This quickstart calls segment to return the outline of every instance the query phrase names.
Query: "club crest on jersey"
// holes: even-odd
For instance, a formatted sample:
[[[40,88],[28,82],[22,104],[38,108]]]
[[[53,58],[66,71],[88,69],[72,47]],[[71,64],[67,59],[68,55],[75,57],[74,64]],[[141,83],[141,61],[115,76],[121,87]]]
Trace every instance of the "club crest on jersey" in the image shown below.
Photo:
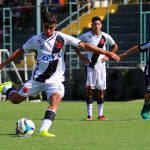
[[[104,46],[105,40],[106,39],[101,39],[99,43],[99,44],[103,44]]]
[[[25,87],[22,89],[23,93],[28,93],[29,92],[29,88],[27,87]]]
[[[56,41],[55,46],[55,48],[60,49],[62,48],[63,44],[60,42]]]

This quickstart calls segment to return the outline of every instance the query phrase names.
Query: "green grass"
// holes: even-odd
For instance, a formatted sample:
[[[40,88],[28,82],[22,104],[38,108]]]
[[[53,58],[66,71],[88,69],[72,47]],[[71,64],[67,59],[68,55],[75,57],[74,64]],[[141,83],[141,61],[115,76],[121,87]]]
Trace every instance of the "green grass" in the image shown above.
[[[150,144],[150,121],[145,121],[141,119],[140,115],[140,111],[143,104],[143,100],[135,100],[137,101],[123,102],[105,102],[105,106],[104,111],[105,115],[110,120],[106,121],[97,121],[97,106],[95,102],[94,104],[93,113],[96,121],[86,121],[84,120],[87,115],[86,112],[86,104],[83,102],[62,102],[59,109],[55,120],[50,131],[52,133],[56,134],[56,138],[43,138],[37,136],[37,132],[39,128],[47,106],[47,102],[36,103],[28,102],[21,103],[20,105],[13,105],[8,101],[0,103],[0,150],[51,150],[147,150]],[[36,130],[33,136],[29,138],[19,138],[15,136],[15,123],[18,119],[24,117],[29,117],[34,121],[36,126]]]

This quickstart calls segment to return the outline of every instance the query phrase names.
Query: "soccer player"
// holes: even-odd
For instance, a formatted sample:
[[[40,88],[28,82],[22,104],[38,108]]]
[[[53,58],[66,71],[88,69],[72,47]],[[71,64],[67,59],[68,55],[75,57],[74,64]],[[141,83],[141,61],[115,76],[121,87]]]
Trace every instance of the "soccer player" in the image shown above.
[[[18,49],[13,52],[11,56],[6,59],[5,61],[0,64],[0,69],[2,69],[9,63],[17,58],[24,53],[28,53],[34,50],[37,54],[36,60],[37,58],[37,64],[32,73],[30,80],[26,81],[18,91],[12,87],[12,83],[10,81],[4,83],[0,85],[0,92],[3,92],[12,103],[18,104],[25,100],[29,96],[36,96],[39,92],[46,91],[47,97],[49,104],[39,131],[39,135],[43,137],[53,137],[56,135],[48,133],[48,131],[51,126],[56,114],[59,105],[64,95],[64,87],[63,83],[64,79],[65,64],[64,57],[65,49],[66,45],[70,45],[81,48],[85,50],[94,51],[92,52],[102,53],[111,58],[118,61],[120,60],[119,56],[113,53],[104,51],[102,48],[98,48],[91,45],[85,43],[78,39],[66,34],[56,31],[57,21],[57,15],[53,13],[48,12],[43,15],[42,20],[42,26],[43,32],[38,35],[35,35],[28,40],[23,46],[23,47]]]
[[[145,101],[144,99],[144,103],[141,111],[141,117],[146,120],[150,119],[149,118],[150,105],[150,67],[149,69],[150,65],[149,67],[150,59],[149,61],[150,47],[150,41],[148,42],[147,42],[143,44],[134,46],[129,49],[122,54],[119,55],[121,60],[125,59],[127,56],[138,52],[146,52],[147,54],[147,63],[144,70],[145,84],[145,92],[146,90],[144,97]]]
[[[106,56],[102,54],[98,54],[93,52],[86,52],[86,57],[80,53],[80,50],[76,50],[76,52],[83,61],[87,64],[86,67],[86,72],[87,74],[86,79],[87,97],[86,99],[88,116],[87,116],[86,120],[93,120],[93,116],[92,112],[94,96],[94,91],[96,91],[96,95],[95,98],[97,102],[98,106],[98,120],[107,120],[107,118],[103,116],[104,103],[104,99],[106,87],[106,67],[105,60],[106,62],[109,58]],[[114,53],[117,51],[118,47],[118,46],[111,36],[106,33],[101,31],[102,26],[102,22],[100,18],[101,17],[96,16],[92,18],[91,31],[89,31],[83,34],[79,37],[82,41],[86,42],[103,49],[106,50],[106,44],[110,45],[111,49],[109,50]]]

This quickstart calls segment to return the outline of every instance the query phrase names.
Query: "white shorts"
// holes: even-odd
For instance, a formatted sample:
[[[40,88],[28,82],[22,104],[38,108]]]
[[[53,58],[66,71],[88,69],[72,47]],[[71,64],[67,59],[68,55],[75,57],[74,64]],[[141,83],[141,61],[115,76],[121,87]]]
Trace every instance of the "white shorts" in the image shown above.
[[[44,92],[42,91],[46,92],[47,96],[48,101],[50,97],[53,93],[57,92],[60,93],[60,94],[63,98],[64,94],[64,86],[61,82],[59,83],[43,83],[32,80],[28,80],[18,92],[18,94],[24,97],[33,96],[35,96],[41,92]]]
[[[101,63],[100,67],[95,69],[96,68],[92,68],[87,66],[87,74],[86,83],[86,87],[90,87],[91,89],[106,90],[106,67],[105,63]]]

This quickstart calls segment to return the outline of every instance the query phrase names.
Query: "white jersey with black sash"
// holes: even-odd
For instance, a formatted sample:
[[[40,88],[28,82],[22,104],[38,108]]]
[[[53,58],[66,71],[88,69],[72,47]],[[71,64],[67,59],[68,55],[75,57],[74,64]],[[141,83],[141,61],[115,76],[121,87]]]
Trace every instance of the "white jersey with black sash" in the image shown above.
[[[87,43],[94,45],[103,49],[106,50],[106,44],[110,45],[111,47],[115,42],[111,36],[104,32],[101,32],[101,34],[97,36],[92,33],[92,31],[88,31],[90,32],[87,32],[83,34],[79,37],[80,39],[81,40]],[[93,68],[97,68],[98,67],[98,63],[101,63],[101,59],[106,55],[100,54],[96,54],[92,52],[87,52],[86,54],[88,58],[89,59],[90,59],[92,64],[91,67],[93,66]]]
[[[77,47],[80,41],[80,40],[69,35],[56,31],[52,34],[54,35],[48,38],[44,36],[44,33],[39,34],[32,37],[23,45],[23,50],[24,48],[25,53],[29,53],[31,50],[35,50],[37,54],[37,64],[34,70],[33,69],[31,80],[33,80],[45,83],[51,83],[60,82],[64,81],[64,77],[65,65],[64,57],[66,46],[67,45],[71,45]]]
[[[142,52],[146,52],[147,54],[147,59],[146,57],[147,61],[146,59],[147,62],[145,68],[145,72],[144,70],[145,75],[146,75],[150,76],[150,41],[145,43],[144,43],[138,46],[141,53]]]
[[[101,54],[97,54],[92,52],[88,52],[86,53],[88,60],[89,58],[91,62],[90,64],[86,66],[86,87],[91,87],[89,88],[94,89],[105,90],[106,88],[106,67],[105,62],[102,62],[101,59],[106,55]],[[98,36],[95,35],[90,31],[81,35],[80,38],[83,41],[90,44],[94,45],[103,49],[106,50],[106,44],[109,44],[111,47],[115,42],[111,36],[103,32]]]

